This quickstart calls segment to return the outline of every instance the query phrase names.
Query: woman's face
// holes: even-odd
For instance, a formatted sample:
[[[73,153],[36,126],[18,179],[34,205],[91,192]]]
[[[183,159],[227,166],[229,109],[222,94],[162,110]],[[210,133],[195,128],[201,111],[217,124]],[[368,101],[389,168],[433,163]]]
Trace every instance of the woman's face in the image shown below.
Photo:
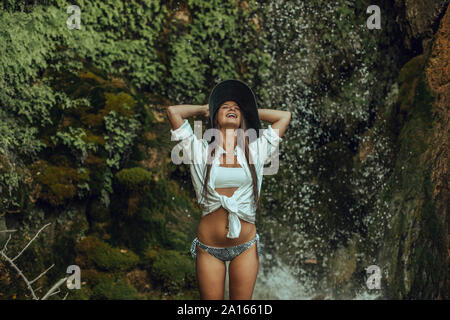
[[[220,128],[236,128],[236,129],[240,127],[241,119],[242,114],[240,109],[236,102],[232,101],[227,101],[222,104],[218,110],[217,114],[217,118]]]

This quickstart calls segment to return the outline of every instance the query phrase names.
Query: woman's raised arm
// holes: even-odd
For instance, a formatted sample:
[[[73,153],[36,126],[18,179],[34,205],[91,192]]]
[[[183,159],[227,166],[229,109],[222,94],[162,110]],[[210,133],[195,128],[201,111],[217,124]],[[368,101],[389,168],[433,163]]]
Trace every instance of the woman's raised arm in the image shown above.
[[[260,120],[267,121],[271,123],[271,128],[279,130],[275,130],[278,134],[281,139],[288,126],[290,122],[291,118],[291,112],[287,111],[278,110],[272,109],[258,109],[258,112]]]
[[[205,105],[179,105],[169,106],[167,109],[167,115],[173,129],[174,131],[178,128],[183,124],[185,119],[193,116],[202,115],[209,118],[209,105],[207,104]]]

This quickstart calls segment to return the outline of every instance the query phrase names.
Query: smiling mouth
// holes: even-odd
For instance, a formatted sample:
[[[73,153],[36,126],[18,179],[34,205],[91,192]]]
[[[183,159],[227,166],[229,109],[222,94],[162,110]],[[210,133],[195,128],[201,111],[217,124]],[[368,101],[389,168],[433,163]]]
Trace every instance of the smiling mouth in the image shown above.
[[[230,113],[225,116],[228,118],[233,118],[237,119],[237,115],[234,113]]]

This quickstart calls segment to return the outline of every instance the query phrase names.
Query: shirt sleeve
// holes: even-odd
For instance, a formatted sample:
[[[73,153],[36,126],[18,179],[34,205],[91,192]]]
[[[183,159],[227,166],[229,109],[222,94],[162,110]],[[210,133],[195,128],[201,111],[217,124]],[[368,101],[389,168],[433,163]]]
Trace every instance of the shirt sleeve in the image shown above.
[[[260,165],[264,166],[269,159],[275,156],[278,156],[279,146],[280,142],[284,140],[274,131],[271,125],[268,125],[268,128],[263,130],[259,138],[254,141],[253,146],[254,151],[257,155],[260,162]]]
[[[173,148],[175,148],[172,153],[172,158],[178,156],[180,149],[183,151],[182,160],[181,162],[188,164],[199,164],[203,163],[203,157],[205,144],[206,140],[198,139],[195,135],[190,124],[186,118],[184,122],[179,128],[174,130],[172,129],[170,130],[171,134],[171,141],[181,141]],[[174,163],[179,164],[179,161],[174,161]]]
[[[193,186],[197,196],[197,201],[201,204],[203,203],[201,194],[204,181],[204,174],[206,161],[205,158],[206,150],[208,146],[208,142],[203,139],[198,139],[195,135],[187,119],[185,119],[184,124],[175,130],[171,130],[171,141],[180,141],[174,148],[172,151],[172,161],[176,164],[184,163],[189,165],[190,169]],[[183,154],[181,161],[177,162],[179,155],[180,149],[182,150]]]

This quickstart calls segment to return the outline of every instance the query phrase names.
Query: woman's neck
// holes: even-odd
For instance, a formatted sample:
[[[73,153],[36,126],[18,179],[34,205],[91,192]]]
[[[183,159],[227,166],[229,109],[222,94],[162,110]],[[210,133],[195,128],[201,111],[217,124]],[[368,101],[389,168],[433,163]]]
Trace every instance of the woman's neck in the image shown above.
[[[229,153],[233,154],[237,141],[236,129],[232,128],[222,128],[220,129],[222,136],[222,148],[228,153]]]

